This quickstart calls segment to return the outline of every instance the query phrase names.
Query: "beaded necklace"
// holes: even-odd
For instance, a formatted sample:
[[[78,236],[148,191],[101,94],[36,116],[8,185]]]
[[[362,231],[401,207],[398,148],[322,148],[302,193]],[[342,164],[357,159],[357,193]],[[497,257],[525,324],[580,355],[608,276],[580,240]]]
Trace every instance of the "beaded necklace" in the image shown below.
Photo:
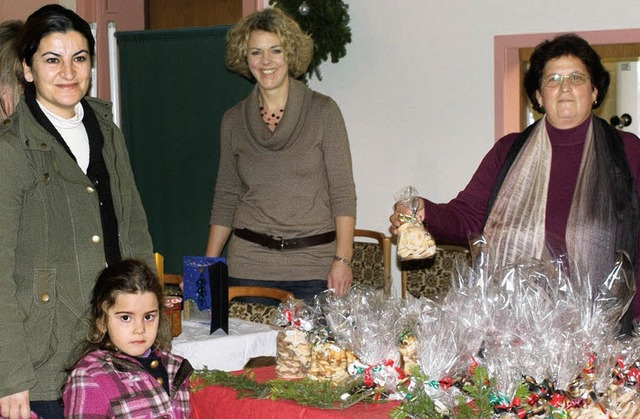
[[[260,113],[264,122],[271,131],[274,131],[279,122],[283,115],[285,109],[284,107],[280,108],[277,112],[270,112],[266,110],[264,106],[260,97],[259,96],[258,101]]]
[[[263,120],[267,126],[273,129],[277,126],[283,114],[284,109],[279,109],[279,111],[270,113],[264,110],[264,106],[260,106],[260,110]]]

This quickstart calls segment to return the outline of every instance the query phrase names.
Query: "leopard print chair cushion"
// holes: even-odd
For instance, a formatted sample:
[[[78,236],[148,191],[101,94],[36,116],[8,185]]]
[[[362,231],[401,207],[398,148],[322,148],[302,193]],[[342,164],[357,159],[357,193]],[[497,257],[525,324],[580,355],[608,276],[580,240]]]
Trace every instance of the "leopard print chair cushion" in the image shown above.
[[[452,279],[452,274],[456,273],[457,259],[460,258],[468,263],[469,255],[465,248],[437,248],[435,256],[429,259],[421,260],[405,261],[401,263],[401,269],[406,277],[406,283],[407,291],[416,298],[425,297],[436,301],[445,297],[451,285]]]
[[[271,322],[277,312],[278,307],[264,304],[254,303],[250,303],[235,301],[231,301],[229,304],[229,317],[237,318],[248,321],[265,324],[271,324]]]
[[[380,246],[376,243],[358,242],[354,242],[353,249],[353,254],[351,263],[353,278],[353,284],[364,285],[376,289],[384,288],[384,272],[383,255]]]

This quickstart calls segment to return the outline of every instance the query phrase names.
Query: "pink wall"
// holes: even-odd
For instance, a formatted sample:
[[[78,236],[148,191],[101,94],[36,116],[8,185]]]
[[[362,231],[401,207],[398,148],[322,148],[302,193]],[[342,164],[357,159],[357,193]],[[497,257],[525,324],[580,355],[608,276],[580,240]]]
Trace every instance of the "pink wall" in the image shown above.
[[[107,35],[108,27],[108,22],[113,21],[116,25],[116,31],[144,30],[144,0],[76,0],[76,9],[77,13],[90,23],[96,23],[96,46],[98,82],[97,85],[98,90],[97,95],[98,97],[106,100],[110,100],[110,84],[108,56],[108,39]]]
[[[40,7],[52,3],[59,3],[67,7],[72,7],[74,2],[75,1],[63,0],[0,0],[0,21],[18,19],[25,20],[27,16]]]

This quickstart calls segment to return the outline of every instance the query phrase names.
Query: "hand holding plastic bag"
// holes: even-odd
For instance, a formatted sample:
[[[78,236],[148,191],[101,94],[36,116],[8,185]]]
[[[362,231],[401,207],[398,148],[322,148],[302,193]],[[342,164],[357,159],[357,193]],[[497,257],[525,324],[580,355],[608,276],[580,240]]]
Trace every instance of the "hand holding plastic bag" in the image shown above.
[[[394,199],[406,207],[411,209],[411,214],[398,213],[398,219],[403,223],[398,229],[398,238],[397,253],[400,260],[424,259],[434,256],[436,251],[435,241],[416,215],[420,200],[417,190],[412,186],[408,186],[394,194]]]

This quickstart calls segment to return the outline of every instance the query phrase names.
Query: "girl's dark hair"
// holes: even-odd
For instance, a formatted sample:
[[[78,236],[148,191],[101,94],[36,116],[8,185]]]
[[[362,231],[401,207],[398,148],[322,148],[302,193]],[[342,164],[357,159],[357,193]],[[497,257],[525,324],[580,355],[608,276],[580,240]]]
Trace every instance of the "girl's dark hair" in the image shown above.
[[[166,317],[163,308],[163,302],[164,298],[162,286],[154,273],[144,262],[133,259],[127,259],[110,265],[102,271],[97,280],[92,293],[90,313],[91,327],[83,353],[84,354],[96,349],[102,349],[115,350],[109,338],[108,334],[103,331],[107,323],[107,312],[115,303],[118,295],[150,292],[154,294],[158,300],[159,314],[159,327],[155,345],[166,352],[170,349],[170,335]]]
[[[58,32],[65,33],[69,31],[77,31],[87,39],[91,61],[93,64],[95,53],[95,41],[89,25],[87,22],[74,12],[58,4],[49,4],[39,9],[30,15],[26,21],[20,37],[18,41],[18,52],[20,60],[24,60],[30,68],[32,64],[33,56],[38,48],[42,38],[53,32]]]
[[[572,56],[581,60],[585,66],[589,74],[592,84],[598,91],[596,100],[592,106],[593,110],[599,107],[607,93],[610,81],[610,76],[608,72],[604,67],[598,54],[589,44],[586,40],[573,33],[569,33],[556,36],[556,37],[550,40],[546,40],[536,46],[530,59],[530,66],[525,75],[524,82],[524,87],[534,109],[540,113],[544,113],[544,110],[537,100],[536,95],[536,91],[540,90],[545,65],[548,61],[565,56]]]

